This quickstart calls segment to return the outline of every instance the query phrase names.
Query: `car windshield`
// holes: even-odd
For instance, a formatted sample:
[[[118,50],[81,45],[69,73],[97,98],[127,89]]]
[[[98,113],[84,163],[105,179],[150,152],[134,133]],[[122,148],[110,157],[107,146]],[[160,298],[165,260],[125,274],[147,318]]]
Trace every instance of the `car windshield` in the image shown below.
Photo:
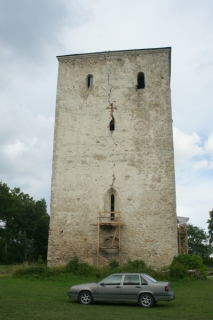
[[[154,283],[157,283],[157,280],[156,280],[147,274],[144,275],[149,279],[147,280],[149,280]]]

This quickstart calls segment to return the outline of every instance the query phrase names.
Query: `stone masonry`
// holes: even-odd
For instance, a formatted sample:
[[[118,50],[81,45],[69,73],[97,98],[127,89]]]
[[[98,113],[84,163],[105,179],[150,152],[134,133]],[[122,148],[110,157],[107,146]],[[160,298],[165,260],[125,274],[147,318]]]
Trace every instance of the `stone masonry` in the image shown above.
[[[147,264],[158,268],[170,264],[174,256],[178,254],[173,141],[171,106],[170,79],[171,48],[163,48],[67,55],[57,57],[59,62],[54,142],[51,200],[50,229],[48,251],[48,265],[64,264],[76,255],[82,260],[95,265],[97,261],[98,230],[97,223],[98,212],[112,212],[112,193],[114,197],[114,210],[121,212],[122,224],[120,238],[120,250],[108,251],[102,253],[106,262],[119,257],[121,264],[129,259],[143,259]],[[113,226],[104,229],[100,239],[103,243],[113,236]],[[116,234],[115,243],[119,240]]]

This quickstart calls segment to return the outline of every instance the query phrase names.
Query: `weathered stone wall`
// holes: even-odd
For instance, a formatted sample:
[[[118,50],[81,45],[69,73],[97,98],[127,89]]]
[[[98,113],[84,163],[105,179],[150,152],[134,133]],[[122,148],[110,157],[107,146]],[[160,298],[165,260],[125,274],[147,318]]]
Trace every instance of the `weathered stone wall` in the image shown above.
[[[97,255],[97,225],[96,227],[98,211],[110,210],[110,189],[115,190],[115,210],[122,211],[122,220],[125,225],[121,231],[121,245],[120,256],[122,263],[128,259],[143,259],[147,264],[157,267],[168,265],[178,253],[173,144],[170,87],[170,48],[123,51],[76,55],[58,57],[59,65],[55,127],[52,183],[50,231],[48,253],[48,265],[64,263],[75,255],[90,263],[96,263]],[[145,88],[136,90],[138,72],[145,72]],[[112,103],[115,122],[115,131],[109,131]],[[93,86],[89,89],[86,84],[86,76],[93,74]]]

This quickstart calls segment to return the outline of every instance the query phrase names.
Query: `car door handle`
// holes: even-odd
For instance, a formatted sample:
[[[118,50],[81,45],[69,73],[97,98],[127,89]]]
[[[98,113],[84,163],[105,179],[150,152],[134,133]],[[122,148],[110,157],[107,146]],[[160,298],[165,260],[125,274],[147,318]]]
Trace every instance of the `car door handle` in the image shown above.
[[[115,288],[122,288],[120,286],[116,286]]]
[[[136,288],[141,288],[141,286],[136,286]]]

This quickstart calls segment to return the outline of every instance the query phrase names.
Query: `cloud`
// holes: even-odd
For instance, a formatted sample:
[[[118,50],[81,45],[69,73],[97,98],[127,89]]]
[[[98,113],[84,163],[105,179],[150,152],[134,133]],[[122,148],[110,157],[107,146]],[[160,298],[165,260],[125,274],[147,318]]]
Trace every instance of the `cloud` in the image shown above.
[[[62,6],[59,1],[49,0],[44,1],[40,0],[32,0],[30,1],[21,0],[17,1],[5,1],[1,2],[0,25],[1,34],[0,32],[1,45],[3,46],[13,54],[18,54],[20,58],[24,57],[27,59],[31,59],[37,57],[42,54],[47,43],[52,44],[59,40],[57,36],[58,31],[63,23],[63,18],[65,14],[65,7]]]
[[[209,218],[209,212],[213,206],[212,199],[209,195],[213,189],[213,179],[202,179],[202,177],[197,177],[190,176],[190,184],[182,185],[178,181],[176,185],[177,207],[177,215],[182,216],[189,217],[189,223],[204,229],[207,230],[207,225],[206,223]]]
[[[1,120],[1,128],[0,153],[1,161],[0,172],[1,180],[6,183],[11,187],[20,187],[24,191],[37,199],[46,198],[49,204],[50,192],[51,170],[53,143],[53,139],[54,117],[46,117],[43,115],[34,116],[29,109],[21,110],[16,106],[17,110],[6,109],[3,117],[4,121]],[[16,117],[12,116],[15,111]]]
[[[5,57],[9,53],[19,55],[19,60],[23,58],[23,57],[28,60],[41,59],[48,51],[50,47],[57,47],[61,42],[61,32],[66,26],[70,28],[83,24],[87,17],[85,10],[81,5],[81,0],[77,3],[73,0],[66,1],[62,0],[33,0],[29,1],[23,0],[15,1],[17,0],[7,1],[1,1],[0,22],[0,42],[4,49],[3,53]]]
[[[111,0],[105,1],[89,0],[30,0],[2,0],[0,14],[0,85],[1,89],[0,102],[0,147],[1,165],[0,169],[1,179],[11,187],[19,187],[37,199],[44,197],[49,202],[50,194],[51,168],[54,116],[58,62],[55,55],[102,51],[172,46],[172,66],[171,85],[176,173],[178,215],[189,216],[190,222],[203,227],[212,206],[213,156],[213,136],[212,129],[213,107],[212,73],[213,59],[213,44],[212,40],[213,26],[212,18],[213,2],[208,0],[199,1],[153,0],[146,1],[136,0]]]
[[[206,223],[209,217],[209,212],[212,206],[212,196],[211,196],[213,188],[213,163],[212,159],[213,151],[213,133],[207,138],[201,136],[196,133],[185,133],[175,127],[173,129],[174,137],[174,141],[176,181],[177,211],[177,215],[189,217],[191,224],[207,229]]]
[[[213,167],[213,132],[206,140],[196,133],[195,132],[191,134],[181,132],[181,130],[173,126],[174,149],[175,157],[176,168],[186,168],[190,167],[195,170],[211,170]]]
[[[196,133],[195,132],[191,134],[181,132],[178,128],[174,127],[173,128],[173,135],[174,143],[175,149],[174,147],[175,153],[175,159],[176,165],[186,164],[186,162],[191,160],[193,157],[203,155],[205,152],[202,146],[201,145],[201,140],[200,136]]]
[[[209,137],[206,143],[205,144],[205,150],[210,153],[213,158],[213,132]]]

